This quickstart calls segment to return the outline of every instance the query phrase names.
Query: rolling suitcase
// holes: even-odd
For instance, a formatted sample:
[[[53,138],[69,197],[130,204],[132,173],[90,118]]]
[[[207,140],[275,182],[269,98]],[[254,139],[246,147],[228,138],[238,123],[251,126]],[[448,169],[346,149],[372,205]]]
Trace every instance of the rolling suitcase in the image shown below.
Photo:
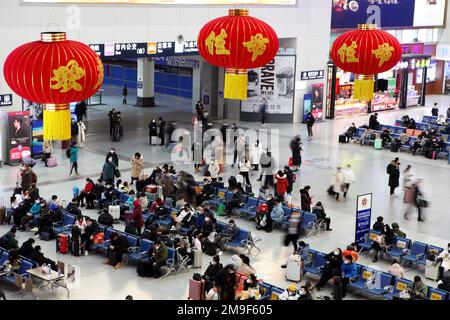
[[[201,268],[202,266],[202,261],[203,255],[202,251],[198,250],[193,250],[194,255],[193,259],[193,263],[192,267],[195,268]]]
[[[6,213],[6,208],[4,204],[4,199],[2,196],[0,199],[0,225],[5,223]]]
[[[288,259],[286,269],[286,279],[291,281],[300,282],[301,280],[302,269],[302,265],[301,256],[296,254],[297,255],[291,255]]]
[[[120,218],[120,206],[118,205],[110,205],[108,208],[108,213],[112,216],[114,220],[119,220]]]
[[[200,281],[195,280],[191,278],[189,281],[189,294],[188,299],[195,300],[202,300],[203,298],[203,283],[200,279]]]
[[[80,237],[75,237],[71,239],[71,253],[72,255],[77,257],[85,254],[83,253],[82,252],[81,241]]]
[[[208,241],[206,241],[205,244],[205,254],[209,255],[210,256],[215,256],[217,252],[216,251],[216,244],[212,242]]]
[[[57,165],[56,159],[54,158],[48,158],[47,161],[47,166],[50,167],[56,167]]]
[[[340,134],[342,135],[339,135],[339,143],[346,143],[346,136],[344,134]]]
[[[390,146],[390,151],[393,152],[397,153],[399,149],[399,144],[396,142],[392,142]]]
[[[151,266],[150,262],[147,257],[147,259],[142,259],[138,260],[137,267],[137,274],[141,277],[151,277],[152,275]]]
[[[68,252],[69,246],[69,242],[70,238],[68,235],[64,234],[59,234],[57,235],[56,246],[56,252],[63,254],[67,254]]]
[[[381,150],[382,148],[382,139],[375,139],[374,142],[374,148],[377,150]]]

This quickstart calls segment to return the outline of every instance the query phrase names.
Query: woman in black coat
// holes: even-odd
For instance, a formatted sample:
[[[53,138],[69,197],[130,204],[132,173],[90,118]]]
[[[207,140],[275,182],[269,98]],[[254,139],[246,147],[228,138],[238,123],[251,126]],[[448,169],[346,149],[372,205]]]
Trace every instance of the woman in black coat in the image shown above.
[[[152,119],[152,120],[149,124],[149,137],[150,141],[149,142],[151,146],[152,144],[152,137],[157,137],[158,135],[158,125],[156,119]]]
[[[52,270],[57,271],[57,267],[55,262],[53,260],[46,258],[42,252],[41,251],[41,247],[39,246],[35,246],[37,247],[34,247],[33,251],[30,257],[30,261],[31,260],[38,263],[39,266],[42,266],[44,264],[48,264],[50,265]]]
[[[32,253],[34,249],[33,246],[35,242],[36,241],[32,238],[29,239],[23,243],[18,252],[19,255],[24,257],[26,258],[30,258]]]
[[[389,180],[388,185],[390,188],[390,194],[392,197],[395,193],[395,190],[399,185],[400,172],[399,168],[400,162],[398,158],[395,158],[395,160],[391,161],[387,168],[387,172],[389,175]]]
[[[292,153],[292,164],[293,170],[291,171],[297,171],[301,164],[301,140],[300,136],[297,136],[291,141],[290,146]]]
[[[317,290],[320,290],[320,288],[324,287],[327,282],[331,279],[333,278],[333,272],[334,272],[339,269],[339,273],[343,262],[342,255],[342,251],[340,248],[336,248],[334,251],[326,255],[325,256],[325,260],[327,261],[324,267],[323,272],[319,281],[316,286],[315,286]]]
[[[163,119],[162,117],[159,117],[158,125],[159,131],[158,135],[161,140],[160,146],[166,145],[165,144],[165,136],[166,132],[165,131],[166,123]]]

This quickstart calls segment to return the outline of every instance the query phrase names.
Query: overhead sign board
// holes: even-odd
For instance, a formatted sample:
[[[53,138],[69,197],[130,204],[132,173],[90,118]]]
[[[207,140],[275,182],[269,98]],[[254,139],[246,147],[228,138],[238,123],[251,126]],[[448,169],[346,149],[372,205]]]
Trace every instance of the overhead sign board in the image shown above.
[[[241,4],[262,5],[295,5],[297,0],[237,0],[233,1],[227,0],[23,0],[23,2],[28,3],[75,3],[84,4],[82,3],[91,4],[153,4],[176,5],[235,5]]]

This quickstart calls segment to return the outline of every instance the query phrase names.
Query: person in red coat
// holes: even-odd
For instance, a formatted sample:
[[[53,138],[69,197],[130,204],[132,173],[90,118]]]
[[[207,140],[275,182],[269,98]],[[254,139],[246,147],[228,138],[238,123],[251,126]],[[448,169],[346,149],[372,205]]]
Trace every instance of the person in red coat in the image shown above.
[[[284,196],[287,190],[289,184],[288,181],[286,173],[280,170],[279,170],[275,178],[277,182],[276,187],[276,193],[277,197],[285,199],[284,198]]]
[[[311,207],[312,199],[310,195],[309,196],[309,191],[311,188],[309,185],[307,186],[305,186],[303,190],[302,188],[300,191],[301,199],[301,210],[311,212]]]
[[[88,209],[91,209],[93,206],[93,197],[91,193],[94,187],[94,185],[93,181],[89,178],[86,179],[86,184],[84,188],[81,192],[79,196],[79,200],[81,208],[82,207],[84,207],[84,201],[86,198],[86,201],[88,205]]]
[[[141,233],[141,229],[144,225],[142,214],[142,207],[139,201],[136,198],[133,203],[133,213],[131,217],[130,216],[130,221],[133,222],[137,229],[139,236]]]

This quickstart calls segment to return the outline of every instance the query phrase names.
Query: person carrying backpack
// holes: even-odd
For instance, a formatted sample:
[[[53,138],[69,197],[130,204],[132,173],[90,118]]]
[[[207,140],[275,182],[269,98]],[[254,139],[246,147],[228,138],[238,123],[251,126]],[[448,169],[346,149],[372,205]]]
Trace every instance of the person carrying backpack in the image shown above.
[[[79,149],[77,145],[77,142],[73,142],[71,146],[71,147],[66,150],[66,155],[69,159],[70,163],[70,173],[68,174],[72,175],[73,170],[75,169],[76,176],[77,175],[79,175],[78,170],[78,162],[77,164],[78,157],[78,153]]]

